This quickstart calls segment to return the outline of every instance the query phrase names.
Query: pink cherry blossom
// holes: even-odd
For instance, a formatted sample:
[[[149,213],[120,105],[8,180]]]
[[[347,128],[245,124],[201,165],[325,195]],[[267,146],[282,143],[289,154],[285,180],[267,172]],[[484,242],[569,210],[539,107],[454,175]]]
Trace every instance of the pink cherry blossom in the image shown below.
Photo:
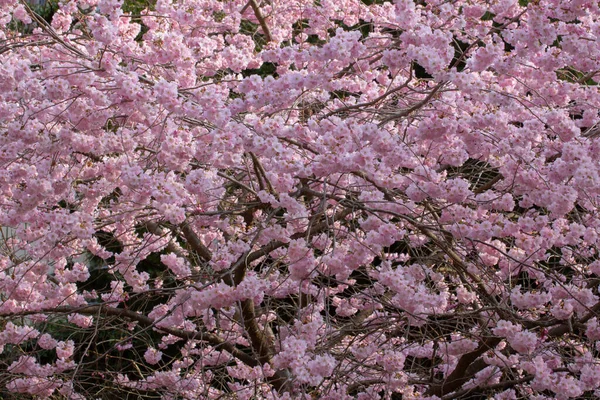
[[[191,0],[140,2],[113,0],[58,2],[47,10],[33,3],[0,0],[0,361],[11,373],[1,384],[17,396],[92,398],[105,389],[119,395],[217,399],[233,395],[247,399],[364,399],[395,398],[446,399],[480,393],[493,399],[597,397],[600,295],[598,249],[600,189],[599,94],[598,90],[600,6],[592,1],[427,1]]]
[[[163,353],[153,348],[148,348],[146,352],[144,354],[144,359],[150,364],[157,364],[161,359]]]

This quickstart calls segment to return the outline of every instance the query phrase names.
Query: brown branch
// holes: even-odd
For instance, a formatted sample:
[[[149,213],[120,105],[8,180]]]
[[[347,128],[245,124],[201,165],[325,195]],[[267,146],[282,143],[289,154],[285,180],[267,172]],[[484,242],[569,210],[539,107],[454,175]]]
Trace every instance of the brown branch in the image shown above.
[[[271,364],[272,357],[275,351],[274,348],[275,339],[268,326],[262,331],[257,322],[254,304],[253,300],[248,299],[241,302],[241,312],[245,329],[249,336],[252,347],[257,354],[258,359],[261,365],[267,364]],[[279,393],[288,389],[288,384],[291,373],[286,369],[281,370],[277,370],[274,375],[269,381]]]
[[[347,387],[346,392],[349,395],[351,395],[359,389],[364,387],[368,387],[373,385],[384,384],[385,382],[384,380],[380,379],[367,379],[363,381],[359,381],[352,384]]]
[[[0,55],[11,50],[22,47],[41,47],[45,45],[49,45],[55,43],[51,41],[46,41],[40,40],[38,41],[29,42],[17,43],[12,43],[7,45],[1,46],[0,47]]]
[[[143,226],[151,233],[157,236],[162,237],[166,235],[165,231],[160,227],[158,223],[152,221],[148,221]],[[187,259],[186,255],[176,246],[170,241],[167,245],[165,249],[167,252],[173,253],[182,258]]]
[[[499,174],[493,178],[489,181],[480,187],[472,189],[474,194],[479,194],[485,192],[485,191],[490,189],[498,182],[503,179],[503,175]]]
[[[248,335],[252,349],[254,350],[261,365],[267,364],[271,364],[272,357],[275,352],[274,346],[275,340],[274,336],[262,331],[257,321],[254,302],[251,298],[241,301],[240,310],[244,328]],[[237,286],[244,279],[250,255],[245,252],[236,262],[231,269],[233,273],[223,275],[223,281],[230,286]],[[276,371],[269,381],[275,388],[279,392],[287,390],[287,385],[290,375],[289,371],[284,369]],[[254,251],[253,258],[257,256]],[[276,248],[279,246],[271,246]]]
[[[219,171],[218,173],[217,171],[217,175],[230,181],[234,184],[246,190],[256,196],[258,196],[257,195],[256,191],[238,180],[226,174]]]
[[[589,80],[593,78],[594,76],[600,72],[600,70],[594,70],[596,71],[592,71],[578,79],[576,83],[580,84],[584,83]]]
[[[244,328],[248,335],[250,342],[252,348],[257,355],[260,365],[271,364],[273,353],[274,355],[274,336],[266,334],[260,328],[256,316],[254,301],[250,299],[241,301],[240,310]],[[232,268],[233,274],[231,275],[227,274],[223,276],[223,281],[230,286],[237,286],[244,279],[249,256],[247,252],[239,258]],[[287,390],[287,383],[291,374],[285,369],[276,371],[269,381],[275,388],[279,392]]]
[[[243,15],[244,13],[250,5],[250,2],[249,2],[247,3],[246,3],[242,9],[240,11],[240,15]]]
[[[368,107],[376,104],[387,97],[407,87],[413,77],[412,73],[407,80],[401,85],[395,88],[388,91],[382,95],[368,102],[361,103],[347,106],[339,108],[330,112],[319,118],[321,120],[338,113],[349,111],[360,108]]]
[[[264,189],[262,180],[263,178],[266,184],[268,192],[273,195],[274,195],[277,199],[278,195],[273,188],[270,182],[262,165],[259,160],[254,153],[250,152],[250,155],[252,159],[253,165],[262,191]],[[262,175],[262,179],[261,178]]]
[[[145,328],[152,328],[160,332],[172,335],[183,339],[203,341],[212,345],[218,350],[224,350],[247,365],[251,367],[262,365],[259,361],[224,340],[217,335],[206,332],[196,332],[174,328],[156,326],[154,320],[142,314],[130,310],[111,307],[103,305],[91,305],[82,307],[71,307],[63,306],[50,309],[7,314],[3,314],[2,317],[20,316],[36,314],[67,313],[73,313],[89,315],[104,314],[102,315],[124,318],[137,322],[141,326]]]
[[[39,28],[46,32],[53,39],[59,44],[63,46],[63,47],[76,55],[81,58],[90,61],[94,60],[88,55],[84,53],[76,47],[72,45],[65,42],[56,32],[49,23],[44,20],[41,16],[31,9],[29,5],[25,0],[20,3],[25,7],[26,11],[33,21],[37,23]]]
[[[470,367],[479,357],[487,351],[495,347],[502,339],[498,337],[485,337],[477,349],[463,355],[458,362],[453,372],[442,382],[438,384],[431,385],[426,394],[428,396],[434,395],[440,397],[446,394],[453,392],[458,389],[471,378],[478,371],[471,371],[475,368]]]
[[[356,64],[356,61],[353,61],[353,62],[332,77],[335,79],[339,79],[350,74]],[[360,60],[367,59],[370,57],[373,57],[373,59],[369,61],[369,64],[372,65],[383,58],[383,55],[377,53],[381,53],[383,51],[378,51],[369,56],[363,58]]]
[[[89,158],[93,161],[97,162],[101,162],[102,160],[102,158],[89,152],[85,152],[73,151],[72,154],[79,154],[85,156]]]
[[[438,83],[424,99],[414,104],[410,107],[406,109],[403,109],[398,112],[391,115],[383,119],[378,125],[380,128],[388,122],[407,116],[411,113],[422,107],[429,102],[438,91],[444,86],[446,82],[442,81],[442,82]]]
[[[209,261],[212,259],[212,255],[210,251],[201,241],[196,234],[187,223],[183,223],[181,227],[182,232],[188,244],[191,248],[199,257],[205,261]]]
[[[258,20],[261,27],[265,36],[267,43],[272,41],[272,37],[270,31],[270,30],[266,22],[266,20],[262,14],[258,5],[255,0],[250,0],[249,3],[253,10],[255,15]]]
[[[266,328],[263,332],[257,322],[254,302],[250,299],[246,299],[241,302],[241,314],[245,330],[250,340],[251,346],[257,355],[258,359],[261,364],[271,363],[272,356],[275,354],[274,343],[274,337]],[[250,263],[287,244],[279,241],[272,241],[260,249],[253,252],[247,252],[238,258],[229,271],[233,273],[223,275],[223,281],[230,286],[235,286],[242,282],[245,276],[246,271]],[[286,369],[281,370],[277,370],[274,376],[269,381],[279,392],[287,390],[291,373]],[[301,232],[291,236],[292,240],[307,236],[310,237],[325,231],[330,226],[332,221],[326,220],[315,225],[308,232]],[[337,213],[334,219],[342,219],[352,211],[344,209]]]
[[[470,393],[477,394],[484,392],[512,387],[519,384],[526,383],[534,379],[536,377],[533,375],[528,375],[522,378],[497,383],[482,387],[478,386],[472,388],[466,389],[444,396],[442,396],[442,400],[448,400],[462,397]]]
[[[554,327],[548,331],[548,337],[554,338],[559,337],[570,332],[574,330],[581,329],[585,328],[585,323],[592,318],[597,316],[600,309],[600,302],[589,308],[590,312],[582,317],[578,320],[568,320],[565,322],[563,322],[559,325]]]

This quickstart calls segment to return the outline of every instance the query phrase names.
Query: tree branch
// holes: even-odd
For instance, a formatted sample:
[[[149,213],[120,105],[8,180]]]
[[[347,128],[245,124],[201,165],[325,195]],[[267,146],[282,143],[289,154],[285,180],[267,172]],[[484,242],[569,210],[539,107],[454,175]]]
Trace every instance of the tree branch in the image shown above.
[[[152,328],[160,332],[172,335],[183,339],[203,341],[215,347],[216,350],[221,349],[226,351],[247,365],[251,367],[262,365],[259,361],[235,347],[235,346],[216,335],[206,332],[197,332],[173,328],[156,326],[154,320],[144,315],[130,310],[111,307],[104,305],[92,305],[81,307],[73,307],[63,306],[50,309],[23,312],[19,313],[3,314],[4,317],[19,316],[47,313],[74,313],[88,315],[93,315],[102,314],[108,316],[114,316],[138,322],[140,326],[147,328]]]
[[[253,10],[255,15],[258,20],[261,27],[265,36],[267,43],[272,41],[272,37],[270,31],[270,30],[266,22],[266,20],[262,14],[258,5],[255,0],[250,0],[249,3]]]
[[[212,258],[212,254],[208,248],[203,244],[196,234],[191,228],[188,223],[181,224],[181,230],[188,244],[191,248],[199,257],[205,261],[210,261]]]
[[[453,372],[441,383],[431,385],[429,389],[425,394],[429,396],[434,395],[439,397],[452,392],[458,389],[472,377],[476,371],[469,371],[469,368],[473,362],[485,352],[495,347],[502,339],[498,337],[485,337],[477,349],[463,355],[458,362]]]

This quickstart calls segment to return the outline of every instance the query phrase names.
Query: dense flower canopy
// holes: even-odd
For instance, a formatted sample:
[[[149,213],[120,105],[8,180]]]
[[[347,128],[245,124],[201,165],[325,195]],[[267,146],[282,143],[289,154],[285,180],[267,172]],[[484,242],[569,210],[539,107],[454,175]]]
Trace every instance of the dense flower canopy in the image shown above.
[[[598,398],[600,394],[600,185],[599,92],[595,77],[600,71],[600,9],[597,1],[583,0],[317,0],[160,0],[147,4],[102,0],[60,0],[49,15],[21,0],[0,0],[0,371],[1,396],[54,398],[277,399],[539,399]]]

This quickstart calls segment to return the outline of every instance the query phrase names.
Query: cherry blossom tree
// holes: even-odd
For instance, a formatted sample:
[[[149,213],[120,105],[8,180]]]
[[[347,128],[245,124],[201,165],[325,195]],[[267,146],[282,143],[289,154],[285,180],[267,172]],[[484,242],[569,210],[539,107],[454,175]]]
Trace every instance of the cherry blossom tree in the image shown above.
[[[595,77],[600,70],[600,7],[595,0],[159,0],[148,4],[103,0],[60,0],[46,18],[23,0],[0,0],[0,372],[2,398],[327,399],[539,399],[598,398],[600,394],[600,210],[599,92]]]

